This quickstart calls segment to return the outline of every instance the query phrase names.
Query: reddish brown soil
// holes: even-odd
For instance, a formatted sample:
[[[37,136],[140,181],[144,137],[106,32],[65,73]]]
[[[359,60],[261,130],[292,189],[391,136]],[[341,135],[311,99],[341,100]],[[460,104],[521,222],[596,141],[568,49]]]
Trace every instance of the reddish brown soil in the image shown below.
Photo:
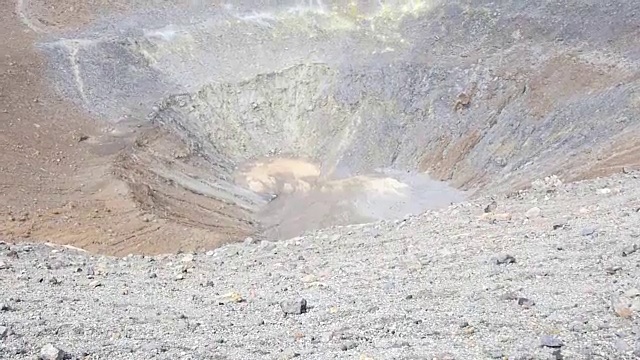
[[[160,180],[149,169],[154,161],[174,162],[178,141],[167,141],[167,133],[133,124],[107,125],[59,97],[51,87],[44,74],[44,61],[34,46],[40,34],[26,26],[21,20],[14,1],[5,1],[0,11],[0,93],[0,236],[12,240],[49,241],[74,245],[95,252],[118,255],[133,253],[159,253],[211,248],[223,242],[241,239],[252,230],[250,224],[241,222],[224,211],[224,204],[173,186]],[[86,23],[94,12],[129,10],[115,2],[109,2],[110,9],[101,8],[101,2],[63,1],[36,1],[29,3],[31,17],[37,21],[36,28],[52,32]]]

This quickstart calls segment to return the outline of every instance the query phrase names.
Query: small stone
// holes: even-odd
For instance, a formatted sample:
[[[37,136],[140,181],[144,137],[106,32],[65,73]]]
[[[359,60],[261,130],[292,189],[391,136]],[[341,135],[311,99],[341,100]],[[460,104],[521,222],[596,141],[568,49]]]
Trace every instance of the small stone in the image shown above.
[[[347,351],[353,349],[357,347],[357,344],[354,342],[348,342],[341,345],[341,350],[343,351]]]
[[[42,360],[63,360],[65,356],[65,352],[57,348],[51,344],[47,344],[41,349],[39,357]]]
[[[527,298],[521,297],[517,299],[518,306],[519,305],[525,308],[530,308],[534,306],[535,304],[536,303],[532,300]]]
[[[497,207],[497,203],[494,199],[492,202],[487,205],[484,209],[484,213],[492,213],[496,211]]]
[[[17,259],[19,258],[18,254],[15,250],[11,250],[7,252],[6,255],[9,258]]]
[[[469,323],[470,322],[462,320],[464,321],[460,321],[459,324],[458,324],[461,329],[465,328],[469,326]]]
[[[55,277],[51,277],[49,280],[49,283],[53,285],[57,285],[61,283],[62,282]]]
[[[256,325],[259,326],[261,326],[265,324],[265,321],[262,319],[258,319],[260,320],[256,321]]]
[[[628,256],[636,252],[640,247],[636,244],[631,244],[633,245],[626,246],[622,251],[621,255],[624,257]]]
[[[149,276],[149,278],[154,279],[152,278],[157,278],[157,274],[155,273],[150,273]]]
[[[603,189],[598,189],[598,193],[601,194],[609,194],[611,193],[611,189],[609,188],[601,188]]]
[[[508,254],[503,254],[501,255],[500,255],[495,258],[494,259],[495,264],[500,265],[504,264],[508,264],[515,263],[516,261],[515,257],[512,256]]]
[[[274,250],[277,246],[275,243],[268,241],[265,240],[261,242],[260,247],[261,250],[267,252]]]
[[[631,288],[624,293],[626,297],[632,298],[639,297],[640,297],[640,290],[639,290],[636,288]]]
[[[9,328],[4,326],[0,326],[0,340],[1,340],[7,337],[9,333]]]
[[[541,214],[541,209],[538,207],[531,207],[525,214],[525,216],[530,219],[539,217]]]
[[[10,265],[2,261],[0,261],[0,270],[9,269],[10,267]]]
[[[597,230],[597,228],[595,227],[586,227],[581,230],[581,236],[589,236],[594,234]]]
[[[93,267],[92,266],[88,266],[90,267],[87,267],[86,274],[89,276],[93,276],[95,275],[95,271]]]
[[[300,356],[300,354],[296,352],[292,349],[287,349],[289,350],[285,350],[280,358],[280,359],[285,360],[296,358]]]
[[[4,303],[0,303],[0,311],[10,311],[12,310],[10,306],[8,304]]]
[[[614,295],[611,299],[611,305],[614,312],[619,316],[623,318],[630,318],[633,316],[633,312],[628,303],[621,298],[621,297]]]
[[[312,274],[309,274],[302,277],[301,281],[305,283],[310,283],[318,281],[316,276]]]
[[[456,358],[453,354],[444,352],[445,353],[440,353],[436,354],[433,358],[435,360],[455,360]]]
[[[545,347],[554,348],[559,348],[563,346],[564,344],[561,340],[554,336],[550,335],[543,335],[540,339],[541,346]]]
[[[238,293],[234,291],[233,291],[218,297],[218,304],[222,305],[230,303],[240,303],[245,301],[243,297]]]
[[[611,266],[613,267],[609,267],[605,268],[605,272],[606,271],[608,275],[613,275],[617,273],[618,271],[622,270],[622,267],[620,266]]]
[[[99,281],[95,280],[89,283],[89,286],[95,288],[102,286],[102,285]]]
[[[501,300],[505,300],[506,301],[510,300],[514,300],[518,299],[518,296],[513,292],[507,292],[503,294],[500,297]]]
[[[255,240],[251,237],[247,237],[246,239],[245,237],[244,244],[247,245],[251,245],[255,243]]]
[[[574,322],[569,325],[569,330],[572,330],[570,331],[581,333],[585,331],[585,328],[584,323],[576,321],[577,322]]]
[[[560,348],[553,350],[551,355],[552,355],[554,360],[564,360],[564,356],[563,356]]]
[[[564,229],[568,228],[569,227],[567,221],[563,219],[559,220],[558,220],[553,223],[552,228],[553,230]]]
[[[184,273],[181,273],[177,274],[174,278],[176,281],[180,281],[185,279],[185,277]]]
[[[625,353],[631,350],[630,346],[622,339],[617,339],[614,343],[615,348],[620,352],[623,353]]]
[[[22,274],[17,275],[16,279],[22,281],[24,281],[29,280],[29,276],[25,273],[20,273]]]
[[[292,300],[285,300],[279,303],[282,310],[285,314],[290,314],[297,315],[302,314],[307,312],[307,301],[302,298]]]
[[[492,350],[488,352],[489,357],[493,359],[503,359],[504,357],[504,355],[502,351],[500,350]]]
[[[180,260],[184,263],[194,262],[194,255],[192,254],[187,254]]]

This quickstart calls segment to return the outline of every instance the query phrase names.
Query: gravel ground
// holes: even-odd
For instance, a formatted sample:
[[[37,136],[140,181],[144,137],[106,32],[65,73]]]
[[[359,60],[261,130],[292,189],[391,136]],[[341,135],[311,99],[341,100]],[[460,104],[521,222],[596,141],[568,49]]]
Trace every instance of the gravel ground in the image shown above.
[[[80,250],[44,244],[2,244],[0,262],[0,338],[0,357],[9,359],[60,358],[113,359],[282,359],[286,358],[319,359],[629,359],[640,357],[640,249],[639,179],[633,174],[622,174],[609,178],[562,185],[553,178],[535,182],[531,190],[498,198],[485,210],[491,199],[483,199],[395,221],[332,228],[277,243],[248,241],[204,253],[122,258],[94,256]]]

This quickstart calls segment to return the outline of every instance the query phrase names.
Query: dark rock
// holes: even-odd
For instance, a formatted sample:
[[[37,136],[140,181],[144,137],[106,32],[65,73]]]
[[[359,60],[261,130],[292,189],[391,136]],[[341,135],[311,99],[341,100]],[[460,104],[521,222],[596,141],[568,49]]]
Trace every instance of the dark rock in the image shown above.
[[[561,340],[554,336],[550,335],[543,335],[540,339],[541,346],[545,347],[554,348],[559,348],[563,346],[564,344]]]
[[[554,222],[553,227],[552,225],[553,230],[564,229],[568,228],[568,224],[566,220],[558,220]]]
[[[282,310],[285,314],[292,314],[297,315],[302,314],[307,312],[307,301],[302,298],[292,300],[285,300],[279,303]]]
[[[346,343],[341,345],[341,350],[343,351],[347,351],[353,349],[357,347],[357,344],[353,342],[348,342]]]
[[[519,305],[525,308],[529,308],[534,306],[535,304],[536,303],[532,300],[527,298],[521,297],[517,299],[518,305]]]
[[[484,208],[484,213],[493,213],[497,208],[497,202],[494,200]]]
[[[8,304],[4,303],[0,303],[0,311],[10,311],[12,310],[10,306]]]
[[[561,348],[560,350],[559,348],[554,350],[553,349],[552,354],[551,354],[554,360],[563,360],[564,358],[561,352]]]
[[[0,340],[1,340],[7,337],[9,333],[9,328],[4,326],[0,326]]]
[[[508,254],[503,254],[494,258],[494,262],[498,265],[515,263],[516,261],[515,257],[512,256]]]

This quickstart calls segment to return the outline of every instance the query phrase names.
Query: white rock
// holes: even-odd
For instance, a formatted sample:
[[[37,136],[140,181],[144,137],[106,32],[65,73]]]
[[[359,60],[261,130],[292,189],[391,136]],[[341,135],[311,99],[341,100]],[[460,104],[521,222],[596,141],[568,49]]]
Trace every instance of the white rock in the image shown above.
[[[537,207],[531,207],[525,214],[525,216],[530,219],[539,217],[541,214],[541,209]]]
[[[245,237],[244,244],[246,245],[250,245],[255,243],[255,240],[251,237],[247,237],[246,239]]]
[[[65,353],[51,344],[47,344],[41,349],[39,358],[42,360],[63,360],[65,356]]]
[[[639,290],[636,288],[631,288],[625,292],[625,296],[631,298],[640,297],[640,290]]]

